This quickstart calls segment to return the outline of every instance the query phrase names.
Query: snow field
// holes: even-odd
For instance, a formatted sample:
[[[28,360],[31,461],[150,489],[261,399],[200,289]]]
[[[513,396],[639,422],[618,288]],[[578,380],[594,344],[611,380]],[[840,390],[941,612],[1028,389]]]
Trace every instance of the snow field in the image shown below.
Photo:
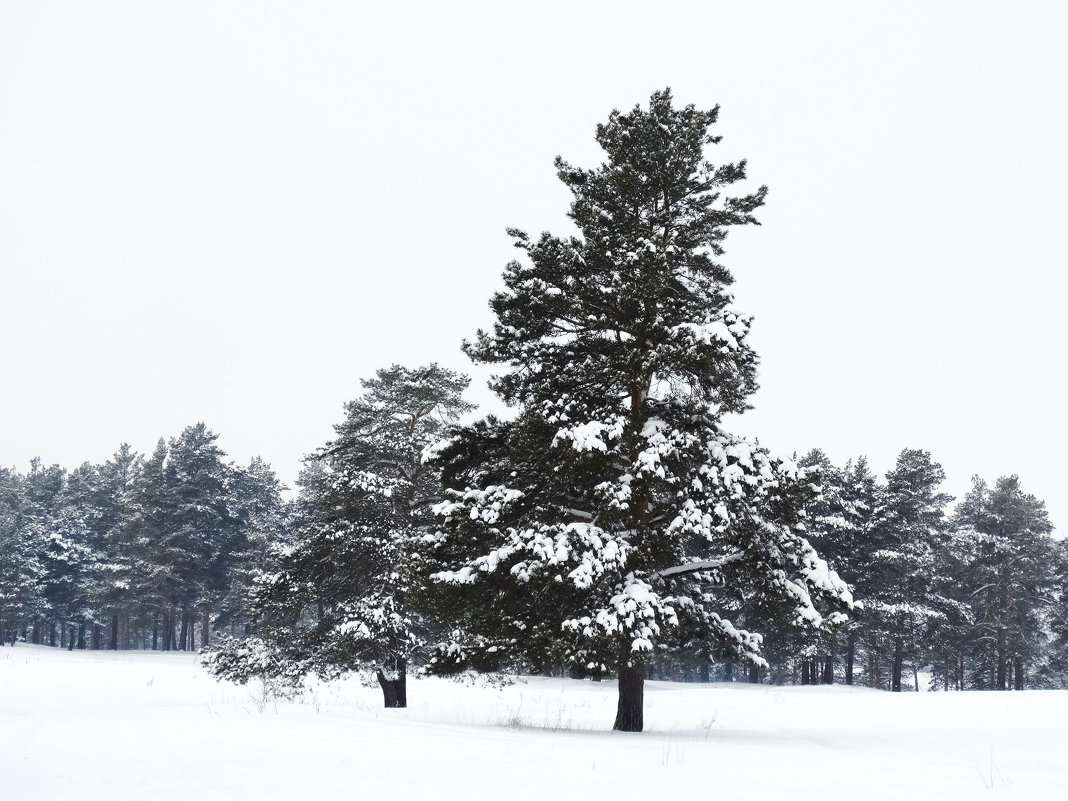
[[[440,679],[409,680],[409,710],[382,710],[380,690],[353,679],[311,686],[294,700],[265,700],[257,688],[215,683],[189,654],[138,652],[72,652],[21,644],[0,650],[0,770],[4,777],[2,798],[17,801],[132,798],[173,799],[357,799],[373,797],[445,799],[662,798],[681,793],[766,799],[809,794],[922,799],[987,798],[991,790],[1006,798],[1051,799],[1068,798],[1068,692],[892,694],[847,687],[768,687],[763,685],[646,683],[645,734],[610,733],[616,698],[615,683],[528,678],[504,687],[462,684]]]

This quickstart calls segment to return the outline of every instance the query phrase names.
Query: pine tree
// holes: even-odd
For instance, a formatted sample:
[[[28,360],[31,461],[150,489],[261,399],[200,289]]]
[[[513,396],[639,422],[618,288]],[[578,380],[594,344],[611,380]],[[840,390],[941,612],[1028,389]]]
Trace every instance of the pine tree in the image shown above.
[[[867,577],[859,591],[865,605],[865,627],[869,646],[877,657],[889,650],[891,661],[890,690],[901,691],[904,660],[908,657],[915,661],[923,655],[931,629],[945,616],[946,599],[938,593],[934,582],[939,550],[943,548],[947,529],[944,511],[953,497],[938,491],[945,478],[943,468],[932,460],[929,451],[905,448],[898,456],[894,469],[887,474],[885,487],[879,487],[872,526],[869,562],[864,571]]]
[[[46,571],[41,559],[44,542],[29,525],[30,515],[25,480],[13,470],[0,467],[0,645],[15,642],[19,631],[30,625],[38,632],[39,621],[46,613],[49,607],[42,591]]]
[[[254,604],[263,637],[280,672],[295,677],[311,671],[328,677],[356,669],[370,669],[378,678],[386,707],[406,707],[406,664],[422,643],[424,622],[412,606],[413,586],[409,558],[430,517],[430,504],[441,496],[438,468],[424,462],[423,452],[437,441],[444,429],[473,408],[460,397],[469,379],[433,364],[415,369],[394,365],[363,382],[364,394],[346,405],[346,419],[334,428],[338,436],[314,454],[302,476],[294,542],[273,570],[260,576]],[[244,646],[227,642],[222,656]]]
[[[767,191],[724,197],[727,187],[745,178],[745,161],[712,166],[704,157],[719,110],[675,109],[669,90],[653,94],[648,110],[614,111],[595,135],[608,160],[596,170],[583,170],[556,159],[557,174],[574,195],[570,215],[581,236],[565,238],[511,231],[524,258],[505,268],[505,289],[490,300],[497,322],[464,348],[475,361],[504,367],[491,386],[506,402],[519,407],[515,421],[488,420],[459,433],[440,455],[449,488],[441,531],[426,542],[421,555],[440,587],[439,609],[453,618],[457,633],[442,647],[435,667],[441,670],[514,661],[536,668],[561,659],[579,674],[617,673],[620,692],[615,729],[641,731],[645,669],[654,654],[689,644],[696,632],[717,650],[764,667],[757,634],[739,629],[719,613],[737,593],[788,599],[790,616],[814,626],[825,622],[816,605],[824,598],[836,609],[849,605],[848,590],[805,541],[796,513],[809,490],[798,467],[721,430],[723,414],[744,411],[755,387],[756,357],[746,343],[751,318],[731,310],[731,273],[717,261],[729,228],[752,224]]]
[[[1053,609],[1058,589],[1056,547],[1051,535],[1053,530],[1043,501],[1023,491],[1018,476],[1000,477],[992,489],[977,476],[973,481],[973,488],[958,506],[954,516],[956,543],[967,559],[967,572],[960,576],[964,591],[972,599],[973,687],[1003,690],[1010,688],[1022,689],[1026,682],[1026,670],[1042,663],[1047,649],[1049,612]]]

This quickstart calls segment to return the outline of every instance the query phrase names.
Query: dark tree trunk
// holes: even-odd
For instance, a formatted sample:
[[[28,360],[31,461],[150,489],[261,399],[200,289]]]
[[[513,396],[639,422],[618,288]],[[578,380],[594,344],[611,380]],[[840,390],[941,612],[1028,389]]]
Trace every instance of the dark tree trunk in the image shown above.
[[[86,648],[85,630],[85,624],[81,623],[78,627],[77,644],[78,649],[83,650]]]
[[[749,682],[755,684],[761,683],[760,682],[759,668],[754,664],[749,665]]]
[[[916,664],[913,664],[914,689],[915,693],[920,691],[919,685],[918,674],[918,668]]]
[[[710,679],[710,671],[708,659],[702,659],[699,668],[699,681],[703,683],[708,683]]]
[[[187,640],[189,625],[189,614],[188,610],[183,609],[181,623],[179,643],[178,649],[183,651],[188,650],[187,645]]]
[[[154,613],[153,618],[152,651],[158,650],[158,639],[160,624],[159,613]],[[116,627],[117,625],[117,615],[116,617]]]
[[[1007,631],[1003,628],[999,628],[997,640],[997,667],[996,690],[1007,690]]]
[[[804,686],[811,684],[810,673],[810,669],[808,660],[803,660],[801,666],[801,675],[800,684]]]
[[[728,682],[733,682],[733,660],[728,659],[725,663],[724,672],[724,680]]]
[[[119,646],[119,616],[117,612],[113,614],[111,624],[111,633],[110,650],[117,650]]]
[[[853,683],[853,676],[855,657],[856,637],[855,633],[851,633],[848,638],[847,645],[845,668],[845,684],[851,686]]]
[[[400,657],[396,662],[396,679],[388,679],[380,668],[376,672],[376,676],[382,690],[385,708],[406,708],[406,660]]]
[[[823,673],[821,679],[821,684],[833,684],[834,678],[834,670],[833,655],[829,653],[824,658]]]
[[[628,732],[643,732],[644,678],[644,666],[638,665],[632,667],[620,666],[618,673],[618,697],[616,718],[612,730]]]
[[[68,640],[67,651],[73,651],[75,647],[76,641],[76,630],[74,624],[69,624],[69,635]],[[65,624],[64,628],[67,629],[68,625]]]
[[[52,648],[56,646],[56,626],[54,622],[50,622],[49,627],[49,644]]]
[[[201,648],[207,647],[210,637],[210,610],[204,609],[201,627]]]
[[[891,687],[892,692],[901,692],[901,680],[903,665],[903,643],[901,639],[895,641],[894,655],[892,664]]]
[[[1023,668],[1023,658],[1017,657],[1014,663],[1014,690],[1023,690],[1024,673]]]

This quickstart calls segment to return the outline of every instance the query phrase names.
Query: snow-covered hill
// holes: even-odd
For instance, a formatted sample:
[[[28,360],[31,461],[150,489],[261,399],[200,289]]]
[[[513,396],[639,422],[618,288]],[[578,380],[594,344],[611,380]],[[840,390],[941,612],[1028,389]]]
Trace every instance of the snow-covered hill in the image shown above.
[[[646,733],[611,733],[616,685],[532,677],[503,687],[465,685],[436,679],[410,681],[408,710],[381,710],[379,690],[353,680],[318,686],[294,701],[263,701],[252,688],[216,684],[189,655],[142,652],[71,652],[21,644],[0,649],[0,797],[17,801],[117,799],[368,799],[585,799],[668,798],[697,792],[699,798],[839,797],[933,799],[988,797],[988,789],[1016,799],[1068,798],[1068,692],[891,694],[858,688],[646,683]]]

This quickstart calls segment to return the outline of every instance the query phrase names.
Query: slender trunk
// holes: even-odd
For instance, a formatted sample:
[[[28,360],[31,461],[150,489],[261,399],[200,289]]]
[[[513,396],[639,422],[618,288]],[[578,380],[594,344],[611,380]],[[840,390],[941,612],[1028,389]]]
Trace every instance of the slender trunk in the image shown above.
[[[634,732],[643,732],[644,667],[640,665],[634,666],[621,666],[618,671],[618,694],[617,711],[613,729],[617,731]]]
[[[210,637],[210,621],[211,617],[210,612],[207,608],[204,608],[201,629],[201,647],[207,647]]]
[[[918,677],[918,667],[914,662],[913,666],[914,686],[915,693],[920,691]]]
[[[710,674],[709,663],[707,659],[702,659],[699,669],[699,681],[703,683],[708,683],[710,679]]]
[[[160,624],[160,616],[158,612],[154,612],[153,617],[152,651],[158,650],[158,639]]]
[[[901,680],[903,664],[903,642],[900,638],[895,641],[895,646],[892,666],[891,687],[892,692],[901,692]]]
[[[749,665],[749,682],[754,684],[758,684],[760,682],[759,669],[756,665]]]
[[[66,629],[69,625],[69,633],[67,649],[69,651],[73,651],[75,647],[76,643],[76,630],[73,624],[68,624],[64,626]]]
[[[834,678],[834,668],[833,655],[829,652],[825,657],[824,661],[822,679],[821,684],[833,684]]]
[[[85,630],[85,623],[80,623],[78,627],[77,644],[78,649],[83,650],[86,648]]]
[[[998,628],[997,645],[997,667],[996,690],[1007,690],[1007,633],[1004,627]]]
[[[734,682],[733,673],[733,661],[729,659],[725,662],[724,673],[724,680],[728,682]]]
[[[801,675],[800,684],[804,686],[810,684],[809,664],[808,660],[803,660],[801,666]]]
[[[1021,657],[1016,657],[1014,665],[1014,690],[1023,690],[1024,673],[1023,668],[1023,661]]]
[[[183,608],[179,642],[178,650],[187,651],[187,640],[189,624],[189,611]]]
[[[845,669],[845,681],[846,685],[853,685],[853,676],[855,656],[856,637],[856,633],[850,633],[847,641],[847,645]]]

